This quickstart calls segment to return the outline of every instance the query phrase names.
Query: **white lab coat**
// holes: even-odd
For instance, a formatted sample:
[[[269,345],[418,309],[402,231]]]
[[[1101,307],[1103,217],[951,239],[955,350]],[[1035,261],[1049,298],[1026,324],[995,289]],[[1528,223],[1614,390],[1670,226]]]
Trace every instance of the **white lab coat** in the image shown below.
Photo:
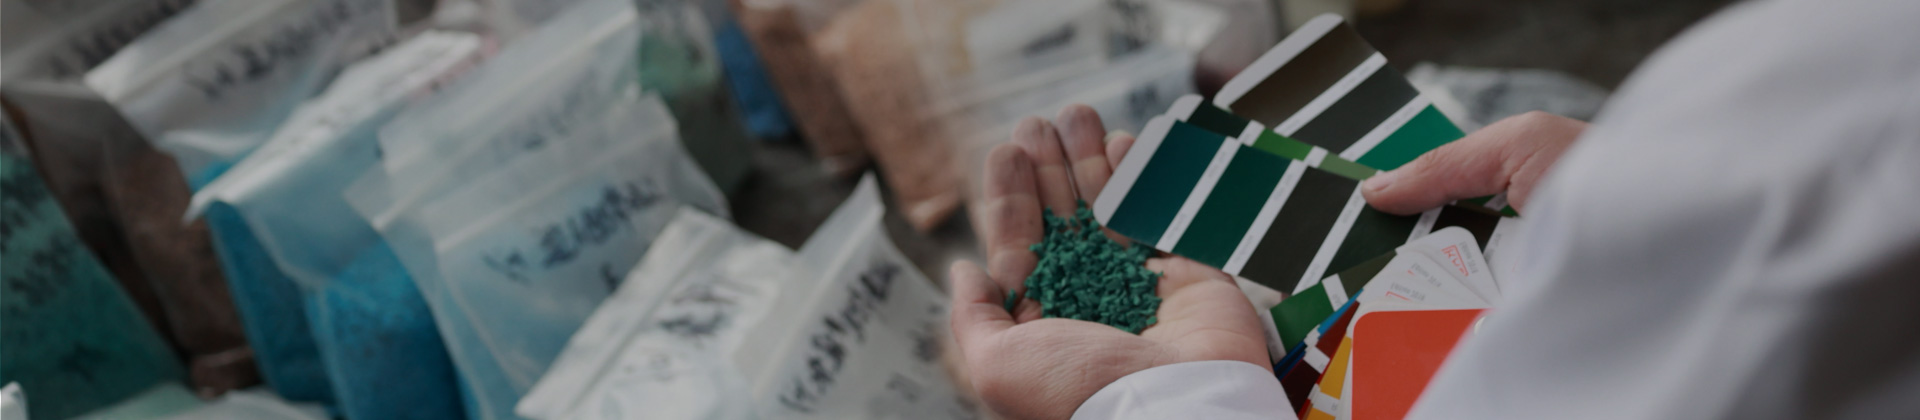
[[[1479,331],[1458,346],[1409,416],[1421,419],[1675,419],[1920,418],[1920,0],[1780,0],[1737,5],[1690,30],[1652,57],[1621,89],[1583,137],[1552,170],[1529,206],[1515,285]],[[1219,375],[1206,364],[1179,364],[1143,371],[1116,381],[1083,404],[1075,418],[1152,418],[1200,403],[1280,398],[1269,376]],[[1248,418],[1291,418],[1290,412],[1240,410]],[[1153,390],[1182,390],[1163,399]],[[1265,407],[1242,402],[1232,407]]]

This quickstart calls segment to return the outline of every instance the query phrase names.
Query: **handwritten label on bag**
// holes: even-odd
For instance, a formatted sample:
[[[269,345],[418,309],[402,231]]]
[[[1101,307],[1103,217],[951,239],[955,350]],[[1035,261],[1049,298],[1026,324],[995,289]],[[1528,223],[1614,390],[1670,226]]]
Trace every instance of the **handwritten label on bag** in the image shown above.
[[[587,248],[604,243],[617,234],[632,227],[632,216],[662,200],[660,190],[649,178],[614,186],[606,186],[597,201],[573,211],[565,219],[553,222],[536,229],[540,234],[538,244],[528,247],[514,247],[502,254],[487,253],[481,260],[492,270],[512,280],[523,283],[528,282],[533,271],[551,269],[573,261]]]
[[[63,78],[79,75],[106,60],[141,34],[192,4],[194,0],[161,0],[135,5],[141,9],[125,11],[123,16],[117,16],[103,24],[83,29],[87,31],[64,40],[42,60],[38,74],[51,78]]]
[[[207,101],[217,101],[234,86],[261,80],[277,73],[287,62],[309,56],[315,48],[327,45],[319,40],[337,33],[360,20],[377,13],[385,12],[386,2],[374,0],[336,1],[314,7],[309,15],[251,42],[243,42],[228,46],[213,57],[193,62],[185,71],[187,84],[199,91]]]
[[[808,347],[804,350],[807,369],[804,376],[790,378],[790,385],[779,396],[780,403],[797,411],[811,413],[822,396],[831,390],[838,376],[846,366],[849,343],[857,345],[866,343],[866,327],[878,308],[886,302],[901,268],[891,263],[880,262],[860,273],[858,280],[845,286],[846,300],[837,308],[827,313],[811,327],[806,339]]]

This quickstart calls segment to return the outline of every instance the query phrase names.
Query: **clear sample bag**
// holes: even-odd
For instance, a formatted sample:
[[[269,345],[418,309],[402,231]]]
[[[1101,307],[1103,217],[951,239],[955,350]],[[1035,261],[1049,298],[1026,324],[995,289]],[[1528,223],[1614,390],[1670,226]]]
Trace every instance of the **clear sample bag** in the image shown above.
[[[734,227],[730,222],[692,209],[682,209],[656,240],[655,248],[627,275],[625,281],[576,332],[548,372],[516,408],[518,414],[533,419],[621,419],[643,417],[659,419],[754,419],[744,378],[727,357],[745,337],[747,329],[765,317],[780,291],[780,281],[791,269],[792,250]]]
[[[969,419],[981,416],[975,404],[958,391],[943,361],[943,337],[948,337],[946,297],[893,246],[880,220],[884,212],[876,180],[868,175],[797,253],[793,270],[781,283],[780,297],[759,324],[752,327],[731,357],[747,378],[754,404],[763,418]]]
[[[360,176],[344,194],[351,206],[379,232],[424,297],[473,404],[468,407],[470,418],[511,418],[514,403],[533,386],[573,332],[640,258],[677,208],[686,205],[724,216],[725,199],[681,148],[673,119],[658,96],[642,93],[636,79],[635,47],[640,37],[632,7],[621,1],[592,0],[576,5],[513,44],[431,100],[405,112],[379,133],[383,160]]]
[[[405,105],[428,94],[436,84],[460,73],[481,57],[483,40],[473,34],[427,31],[348,68],[322,94],[304,103],[267,142],[198,191],[188,212],[191,219],[205,211],[217,236],[228,239],[221,248],[229,264],[244,264],[252,270],[230,272],[239,289],[296,287],[303,298],[306,318],[339,410],[352,418],[367,420],[408,415],[457,418],[461,413],[460,397],[450,362],[427,307],[413,283],[395,263],[380,271],[378,261],[394,259],[375,231],[343,200],[342,191],[363,171],[380,163],[375,131]]]
[[[192,185],[200,185],[213,176],[208,171],[232,163],[262,142],[297,105],[321,89],[332,76],[348,64],[391,42],[395,25],[391,0],[202,0],[137,39],[83,76],[86,84],[120,112],[150,143],[173,156]]]

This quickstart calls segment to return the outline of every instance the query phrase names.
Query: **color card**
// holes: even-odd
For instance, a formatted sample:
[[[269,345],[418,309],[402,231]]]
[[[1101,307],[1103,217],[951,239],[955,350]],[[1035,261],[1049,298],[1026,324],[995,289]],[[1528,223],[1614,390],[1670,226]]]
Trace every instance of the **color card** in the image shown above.
[[[1289,349],[1303,343],[1306,337],[1333,313],[1335,309],[1346,302],[1335,302],[1322,297],[1326,295],[1326,284],[1322,283],[1312,286],[1272,307],[1270,313],[1283,342]]]
[[[1277,134],[1336,152],[1338,156],[1370,168],[1391,170],[1438,146],[1464,135],[1423,97],[1339,16],[1328,14],[1313,19],[1262,56],[1225,86],[1212,102],[1219,108],[1271,127]],[[1219,118],[1208,111],[1195,114],[1206,122]]]
[[[1419,226],[1420,218],[1394,215],[1382,212],[1360,203],[1354,214],[1354,219],[1344,238],[1334,250],[1331,258],[1324,271],[1329,272],[1340,272],[1385,254],[1394,254],[1394,249],[1413,239],[1413,234]],[[1432,230],[1430,226],[1419,233],[1423,234]]]
[[[1296,139],[1332,150],[1344,151],[1356,143],[1417,97],[1418,93],[1398,72],[1387,66],[1381,65],[1352,89],[1332,103],[1329,107],[1291,133],[1280,127],[1280,133]]]
[[[1320,372],[1308,368],[1302,363],[1296,363],[1297,367],[1282,373],[1279,378],[1288,400],[1296,411],[1303,409],[1310,392],[1321,376]]]
[[[1170,124],[1162,123],[1157,126],[1149,124],[1128,154],[1127,159],[1133,159],[1137,153],[1143,152],[1148,155],[1142,166],[1134,169],[1131,188],[1114,209],[1102,211],[1100,204],[1115,195],[1104,194],[1096,202],[1096,213],[1103,224],[1139,242],[1150,244],[1157,243],[1206,168],[1219,147],[1220,141],[1208,140],[1204,133],[1196,133],[1197,129],[1169,133]],[[1122,169],[1126,169],[1129,162],[1123,162]],[[1120,184],[1111,181],[1109,186]],[[1176,141],[1161,141],[1169,138]]]
[[[1303,25],[1229,81],[1213,99],[1213,108],[1182,103],[1188,99],[1176,101],[1174,111],[1214,128],[1231,129],[1222,113],[1272,127],[1273,134],[1239,135],[1244,141],[1268,152],[1307,162],[1310,166],[1361,180],[1380,170],[1392,170],[1441,145],[1463,137],[1464,133],[1422,96],[1338,15],[1324,14]],[[1501,197],[1488,204],[1486,199],[1470,200],[1510,217],[1519,215]],[[1314,148],[1337,151],[1323,160],[1300,154]],[[1231,137],[1238,132],[1221,132]]]
[[[1297,291],[1295,285],[1306,275],[1318,249],[1324,240],[1335,228],[1335,222],[1346,205],[1347,199],[1359,186],[1357,181],[1322,171],[1310,170],[1304,173],[1293,187],[1291,197],[1281,206],[1268,229],[1253,234],[1259,237],[1242,267],[1221,267],[1228,271],[1276,290]]]
[[[1386,253],[1433,228],[1440,209],[1421,216],[1397,216],[1374,211],[1360,197],[1358,180],[1329,171],[1308,168],[1302,162],[1264,153],[1218,133],[1162,116],[1151,121],[1094,204],[1096,216],[1114,231],[1161,250],[1188,257],[1277,290],[1298,292],[1326,276]],[[1492,225],[1498,222],[1474,220],[1470,215],[1449,216],[1450,223]]]
[[[1197,214],[1186,228],[1186,233],[1170,252],[1216,267],[1224,266],[1230,258],[1287,168],[1293,161],[1269,154],[1248,152],[1235,154]]]
[[[1309,395],[1309,400],[1314,400],[1315,410],[1330,415],[1337,415],[1339,408],[1337,401],[1341,401],[1348,373],[1347,365],[1350,360],[1352,345],[1352,339],[1341,339],[1337,352],[1333,354],[1332,361],[1328,366],[1314,392],[1319,395]],[[1321,395],[1328,397],[1331,403],[1327,404],[1321,404]]]
[[[1429,104],[1419,108],[1418,112],[1406,122],[1400,125],[1377,145],[1369,149],[1352,159],[1368,167],[1386,170],[1394,169],[1441,145],[1463,137],[1464,133],[1434,107]]]
[[[1438,214],[1431,230],[1436,230],[1456,226],[1464,228],[1472,234],[1481,248],[1485,250],[1493,233],[1501,222],[1503,214],[1496,213],[1483,207],[1451,205],[1442,208]]]
[[[1285,372],[1280,375],[1283,388],[1291,401],[1295,401],[1296,409],[1303,409],[1311,394],[1331,363],[1329,356],[1337,353],[1339,344],[1343,342],[1354,317],[1358,312],[1358,305],[1352,301],[1344,305],[1332,316],[1321,322],[1317,330],[1307,336],[1303,343],[1294,346],[1284,363],[1286,367]],[[1321,359],[1320,364],[1310,361],[1311,358]]]
[[[1347,336],[1353,321],[1360,311],[1360,305],[1356,302],[1352,302],[1345,306],[1323,325],[1321,336],[1317,339],[1307,344],[1310,346],[1329,355],[1338,350],[1338,346]]]
[[[1324,324],[1338,314],[1334,311],[1360,292],[1397,254],[1396,249],[1401,242],[1371,240],[1367,237],[1384,237],[1401,233],[1400,227],[1405,226],[1408,234],[1414,231],[1430,232],[1449,227],[1460,226],[1472,234],[1483,248],[1501,220],[1501,216],[1485,209],[1462,206],[1446,206],[1430,216],[1424,214],[1420,219],[1433,221],[1430,226],[1417,220],[1410,224],[1404,217],[1379,214],[1380,224],[1393,229],[1384,232],[1364,233],[1380,229],[1358,223],[1348,236],[1353,240],[1343,244],[1333,266],[1344,267],[1336,274],[1329,276],[1270,309],[1269,313],[1284,344],[1289,348],[1301,343],[1311,330],[1326,328]],[[1368,259],[1355,263],[1343,262],[1352,255],[1365,255]],[[1372,242],[1386,250],[1363,249],[1359,244]],[[1329,293],[1328,288],[1340,288],[1341,292]]]
[[[1443,310],[1387,311],[1370,313],[1355,322],[1352,342],[1349,359],[1352,363],[1352,394],[1346,397],[1351,407],[1350,413],[1353,420],[1400,419],[1406,415],[1456,344],[1483,311],[1475,310]]]
[[[1363,264],[1434,228],[1439,210],[1419,216],[1395,216],[1371,209],[1359,192],[1359,181],[1382,170],[1395,168],[1440,145],[1462,137],[1461,133],[1337,16],[1319,16],[1274,47],[1225,87],[1211,106],[1193,94],[1176,100],[1166,115],[1150,122],[1095,204],[1095,215],[1117,232],[1158,249],[1194,259],[1277,290],[1298,292],[1316,284],[1327,274]],[[1493,222],[1448,219],[1454,223],[1498,224]]]
[[[1377,52],[1336,15],[1322,15],[1303,25],[1258,59],[1223,87],[1214,100],[1215,104],[1251,119],[1272,125],[1287,119],[1317,99],[1320,93],[1333,87]]]
[[[1269,312],[1284,344],[1290,349],[1305,341],[1310,332],[1322,329],[1337,315],[1336,310],[1345,305],[1387,265],[1398,254],[1390,251],[1342,272],[1330,276],[1272,307]],[[1334,293],[1328,293],[1329,289],[1339,289]]]
[[[1184,123],[1194,125],[1213,133],[1236,138],[1241,142],[1260,150],[1289,159],[1307,162],[1308,166],[1322,169],[1356,180],[1368,178],[1379,171],[1337,156],[1324,149],[1272,132],[1259,123],[1239,117],[1217,107],[1207,104],[1197,95],[1187,95],[1175,101],[1166,114]]]

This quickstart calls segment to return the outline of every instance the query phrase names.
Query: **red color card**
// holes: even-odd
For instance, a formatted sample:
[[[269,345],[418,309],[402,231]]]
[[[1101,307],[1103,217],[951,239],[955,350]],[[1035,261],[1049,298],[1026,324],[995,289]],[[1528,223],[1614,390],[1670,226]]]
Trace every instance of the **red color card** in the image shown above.
[[[1353,342],[1352,358],[1353,388],[1350,396],[1352,420],[1401,419],[1405,416],[1455,345],[1481,313],[1481,309],[1463,310],[1435,310],[1385,311],[1363,314],[1351,329]]]

